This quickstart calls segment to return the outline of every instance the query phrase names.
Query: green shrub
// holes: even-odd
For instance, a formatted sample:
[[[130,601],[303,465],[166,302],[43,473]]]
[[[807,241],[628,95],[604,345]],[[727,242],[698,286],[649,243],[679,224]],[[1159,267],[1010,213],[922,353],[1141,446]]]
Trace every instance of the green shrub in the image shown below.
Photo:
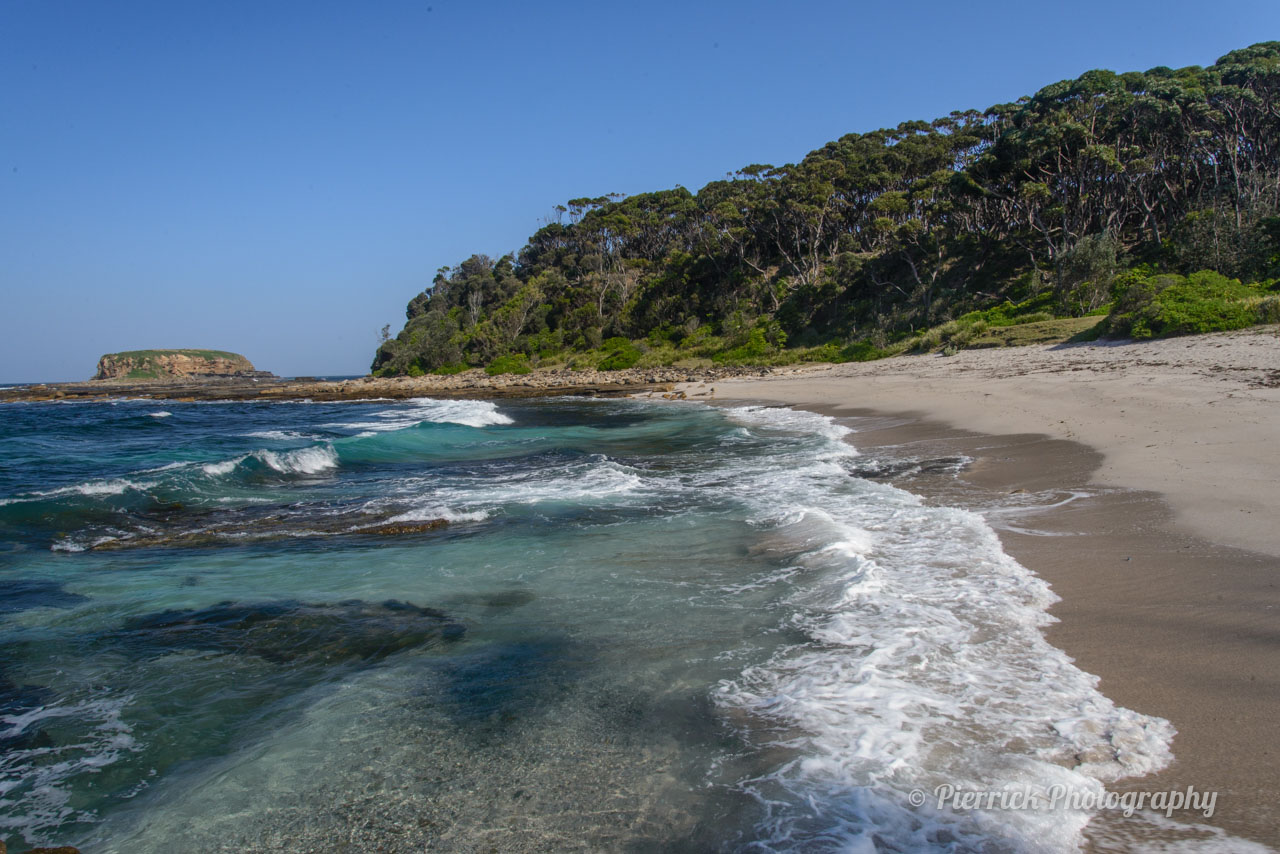
[[[772,353],[773,348],[767,341],[764,329],[757,326],[748,333],[746,343],[738,347],[718,353],[712,356],[713,362],[725,364],[759,363]]]
[[[681,350],[689,352],[698,357],[710,357],[724,348],[726,342],[720,337],[715,335],[711,325],[701,325],[696,327],[682,339],[679,346]]]
[[[1257,319],[1257,323],[1267,324],[1280,323],[1280,297],[1271,296],[1264,299],[1259,302],[1256,307]]]
[[[600,344],[599,349],[605,352],[613,352],[629,348],[633,346],[631,341],[623,337],[612,337],[605,340]]]
[[[532,369],[525,354],[519,353],[497,357],[485,367],[486,373],[491,376],[506,374],[526,374],[531,373]]]
[[[1185,334],[1197,334],[1243,328],[1258,322],[1259,310],[1254,304],[1256,290],[1212,271],[1200,271],[1189,276],[1161,275],[1148,277],[1122,276],[1117,280],[1114,291],[1115,300],[1108,327],[1113,334],[1127,334],[1137,339]]]
[[[436,375],[446,376],[458,374],[469,369],[470,366],[464,363],[455,363],[439,366],[432,373]]]
[[[615,346],[606,358],[597,365],[598,369],[608,371],[625,369],[633,367],[640,359],[642,355],[641,351],[625,339],[610,339],[610,341],[623,340],[626,346]]]

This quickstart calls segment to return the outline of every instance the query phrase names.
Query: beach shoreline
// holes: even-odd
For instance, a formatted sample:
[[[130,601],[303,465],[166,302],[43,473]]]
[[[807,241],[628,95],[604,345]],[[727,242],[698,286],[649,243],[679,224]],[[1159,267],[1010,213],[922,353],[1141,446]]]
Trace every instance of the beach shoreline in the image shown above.
[[[1120,781],[1109,788],[1120,791],[1218,791],[1215,814],[1173,813],[1174,820],[1217,828],[1237,838],[1280,845],[1280,762],[1276,762],[1274,713],[1280,694],[1280,539],[1269,523],[1280,516],[1280,490],[1267,488],[1279,470],[1275,440],[1280,434],[1280,394],[1270,382],[1280,361],[1280,340],[1272,329],[1134,345],[1117,360],[1115,348],[1035,348],[972,354],[978,358],[920,357],[807,371],[792,376],[681,385],[691,399],[786,405],[836,417],[856,431],[849,439],[860,451],[919,459],[927,464],[884,477],[934,503],[968,507],[987,516],[1009,554],[1048,582],[1059,597],[1046,638],[1100,680],[1099,689],[1122,707],[1168,719],[1176,729],[1172,764],[1157,774]],[[1119,817],[1103,814],[1091,824],[1090,840],[1098,850],[1108,850],[1131,829]],[[1083,399],[1102,409],[1096,418],[1078,410]],[[969,459],[963,467],[928,463]],[[1143,472],[1151,464],[1168,470]]]

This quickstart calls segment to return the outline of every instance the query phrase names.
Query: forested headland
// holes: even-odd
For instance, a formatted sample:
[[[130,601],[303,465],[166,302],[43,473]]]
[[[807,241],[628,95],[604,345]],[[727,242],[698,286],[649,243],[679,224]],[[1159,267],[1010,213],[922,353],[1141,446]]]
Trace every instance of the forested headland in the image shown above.
[[[838,361],[999,341],[994,330],[1073,317],[1080,334],[1148,336],[1233,328],[1280,318],[1280,41],[1229,52],[1212,66],[1119,73],[1096,69],[1010,103],[843,137],[811,152],[796,164],[746,166],[694,193],[682,187],[637,195],[578,198],[561,205],[517,253],[495,259],[479,254],[437,272],[432,285],[409,301],[404,330],[380,344],[372,367],[378,375],[449,373],[483,365],[495,373],[546,365],[611,369],[637,365]]]

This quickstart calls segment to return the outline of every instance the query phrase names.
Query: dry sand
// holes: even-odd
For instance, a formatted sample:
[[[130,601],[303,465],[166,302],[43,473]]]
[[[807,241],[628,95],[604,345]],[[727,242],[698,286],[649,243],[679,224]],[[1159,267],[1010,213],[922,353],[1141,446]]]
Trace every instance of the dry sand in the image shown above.
[[[964,472],[905,472],[894,481],[937,502],[972,507],[988,514],[1010,554],[1047,579],[1063,600],[1051,612],[1061,621],[1048,631],[1048,639],[1101,679],[1100,690],[1122,705],[1173,721],[1175,762],[1157,776],[1122,782],[1117,788],[1152,791],[1182,788],[1219,792],[1216,814],[1207,822],[1245,839],[1280,844],[1280,513],[1280,328],[1263,327],[1231,333],[1148,342],[986,350],[801,369],[789,375],[682,386],[689,397],[781,402],[850,419],[855,446],[924,459],[965,455],[975,460]],[[1094,847],[1105,850],[1124,826],[1105,817],[1094,824]],[[1174,815],[1182,821],[1205,821],[1193,813]],[[1142,851],[1153,841],[1147,838],[1132,845]]]
[[[1166,497],[1182,524],[1215,542],[1280,555],[1280,327],[1270,326],[1222,334],[1150,341],[963,351],[954,356],[926,355],[797,370],[791,375],[697,383],[682,387],[691,398],[706,396],[711,387],[719,398],[765,399],[796,404],[826,404],[924,416],[985,434],[1032,433],[1082,441],[1105,455],[1096,476],[1098,482],[1159,492]]]

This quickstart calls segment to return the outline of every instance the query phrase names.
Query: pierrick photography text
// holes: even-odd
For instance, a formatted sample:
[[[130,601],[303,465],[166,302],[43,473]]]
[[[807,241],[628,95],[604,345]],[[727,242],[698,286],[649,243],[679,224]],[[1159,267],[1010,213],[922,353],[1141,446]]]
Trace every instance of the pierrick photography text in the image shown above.
[[[1099,789],[1081,789],[1059,784],[1044,788],[985,790],[959,788],[950,784],[942,784],[934,789],[931,798],[921,789],[913,790],[908,797],[912,806],[921,806],[932,800],[938,810],[1023,810],[1042,811],[1065,810],[1098,811],[1120,811],[1126,818],[1144,809],[1162,813],[1167,817],[1178,811],[1195,810],[1210,819],[1214,814],[1218,792],[1214,791],[1198,791],[1192,786],[1175,790],[1118,792]]]

